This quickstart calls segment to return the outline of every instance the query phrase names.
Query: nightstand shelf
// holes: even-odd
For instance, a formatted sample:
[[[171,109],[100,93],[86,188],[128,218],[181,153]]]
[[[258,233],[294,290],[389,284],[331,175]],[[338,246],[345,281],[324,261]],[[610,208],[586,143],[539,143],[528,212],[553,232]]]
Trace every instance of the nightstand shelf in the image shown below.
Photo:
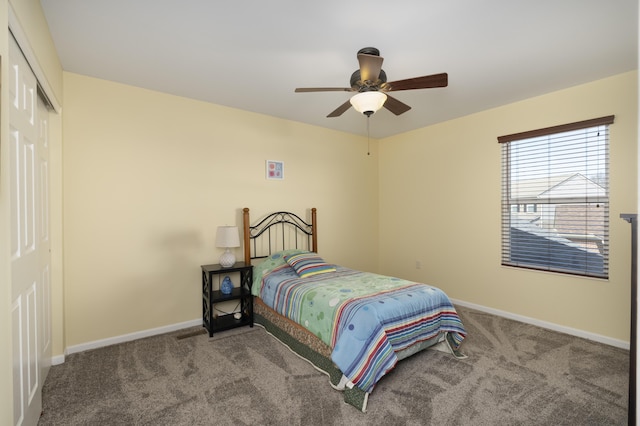
[[[218,264],[202,265],[203,325],[209,333],[210,338],[216,332],[248,325],[253,328],[253,299],[251,294],[252,272],[252,266],[243,264],[245,262],[237,262],[232,267],[224,268]],[[214,275],[230,275],[237,272],[240,276],[240,285],[234,287],[230,294],[225,294],[218,290],[214,290]],[[240,308],[239,314],[242,316],[238,319],[235,318],[233,313],[218,315],[214,314],[215,304],[233,301],[238,299]],[[215,287],[219,288],[220,279],[218,279],[218,283]]]

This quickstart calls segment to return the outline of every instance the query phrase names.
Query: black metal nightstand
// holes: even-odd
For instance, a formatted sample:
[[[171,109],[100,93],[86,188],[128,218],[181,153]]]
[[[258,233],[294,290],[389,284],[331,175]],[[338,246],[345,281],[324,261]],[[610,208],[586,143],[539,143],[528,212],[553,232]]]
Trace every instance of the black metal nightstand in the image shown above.
[[[243,262],[236,262],[233,267],[225,268],[218,264],[202,265],[202,281],[203,325],[208,331],[210,338],[216,332],[247,325],[253,327],[254,320],[253,313],[253,298],[251,294],[252,276],[252,265],[247,265]],[[233,288],[231,294],[223,294],[217,285],[218,290],[213,290],[213,276],[216,275],[232,274],[233,273],[239,273],[240,277],[240,285]],[[214,315],[214,304],[232,300],[240,300],[240,318],[236,319],[233,313],[220,315]]]

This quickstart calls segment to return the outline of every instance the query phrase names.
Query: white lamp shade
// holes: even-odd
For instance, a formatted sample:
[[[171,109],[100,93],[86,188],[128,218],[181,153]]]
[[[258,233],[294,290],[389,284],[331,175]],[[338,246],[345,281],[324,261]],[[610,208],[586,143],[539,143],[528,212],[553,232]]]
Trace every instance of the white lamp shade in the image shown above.
[[[234,226],[219,226],[217,230],[215,243],[216,247],[223,248],[232,248],[240,246],[239,235],[238,227]]]
[[[385,103],[387,98],[386,94],[379,91],[369,91],[365,92],[361,92],[353,96],[350,100],[351,105],[353,106],[355,110],[366,115],[369,115],[379,110]]]
[[[218,248],[225,248],[225,252],[221,256],[218,263],[224,268],[232,267],[236,262],[235,255],[228,249],[230,248],[239,247],[240,245],[238,228],[235,226],[221,226],[217,228],[216,239],[215,243]]]

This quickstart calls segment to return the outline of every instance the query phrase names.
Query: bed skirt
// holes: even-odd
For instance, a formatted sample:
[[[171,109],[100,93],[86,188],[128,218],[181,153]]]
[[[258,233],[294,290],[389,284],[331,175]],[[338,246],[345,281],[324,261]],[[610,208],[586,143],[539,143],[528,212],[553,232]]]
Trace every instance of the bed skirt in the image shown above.
[[[253,304],[254,310],[254,322],[263,327],[273,336],[288,347],[295,353],[312,364],[318,370],[328,375],[332,387],[343,392],[344,401],[365,413],[369,394],[356,386],[345,386],[342,373],[331,359],[331,348],[302,326],[279,314],[265,304],[261,299],[256,297]],[[441,334],[437,337],[410,347],[401,352],[396,353],[399,360],[403,359],[420,351],[441,343],[446,349],[439,349],[447,352],[451,352],[444,343],[445,335]]]
[[[254,322],[263,327],[273,336],[288,347],[295,353],[312,364],[318,370],[328,375],[332,387],[339,390],[342,377],[342,373],[335,365],[331,359],[331,348],[303,327],[277,313],[265,304],[258,298],[254,298]],[[368,394],[354,385],[353,389],[346,387],[342,390],[344,401],[364,412],[366,408]]]

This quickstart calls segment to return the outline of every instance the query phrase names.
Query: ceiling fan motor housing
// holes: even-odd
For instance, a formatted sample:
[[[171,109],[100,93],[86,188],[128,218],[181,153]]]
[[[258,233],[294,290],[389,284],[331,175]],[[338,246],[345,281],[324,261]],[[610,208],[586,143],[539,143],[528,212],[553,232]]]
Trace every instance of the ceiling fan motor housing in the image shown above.
[[[356,53],[361,54],[365,54],[375,56],[380,56],[380,50],[374,47],[366,47],[361,49]]]
[[[379,90],[379,86],[387,82],[387,77],[385,72],[381,68],[379,75],[378,80],[375,85],[369,86],[365,85],[361,80],[361,73],[359,69],[354,71],[350,79],[350,86],[355,90],[361,92],[375,90]]]

